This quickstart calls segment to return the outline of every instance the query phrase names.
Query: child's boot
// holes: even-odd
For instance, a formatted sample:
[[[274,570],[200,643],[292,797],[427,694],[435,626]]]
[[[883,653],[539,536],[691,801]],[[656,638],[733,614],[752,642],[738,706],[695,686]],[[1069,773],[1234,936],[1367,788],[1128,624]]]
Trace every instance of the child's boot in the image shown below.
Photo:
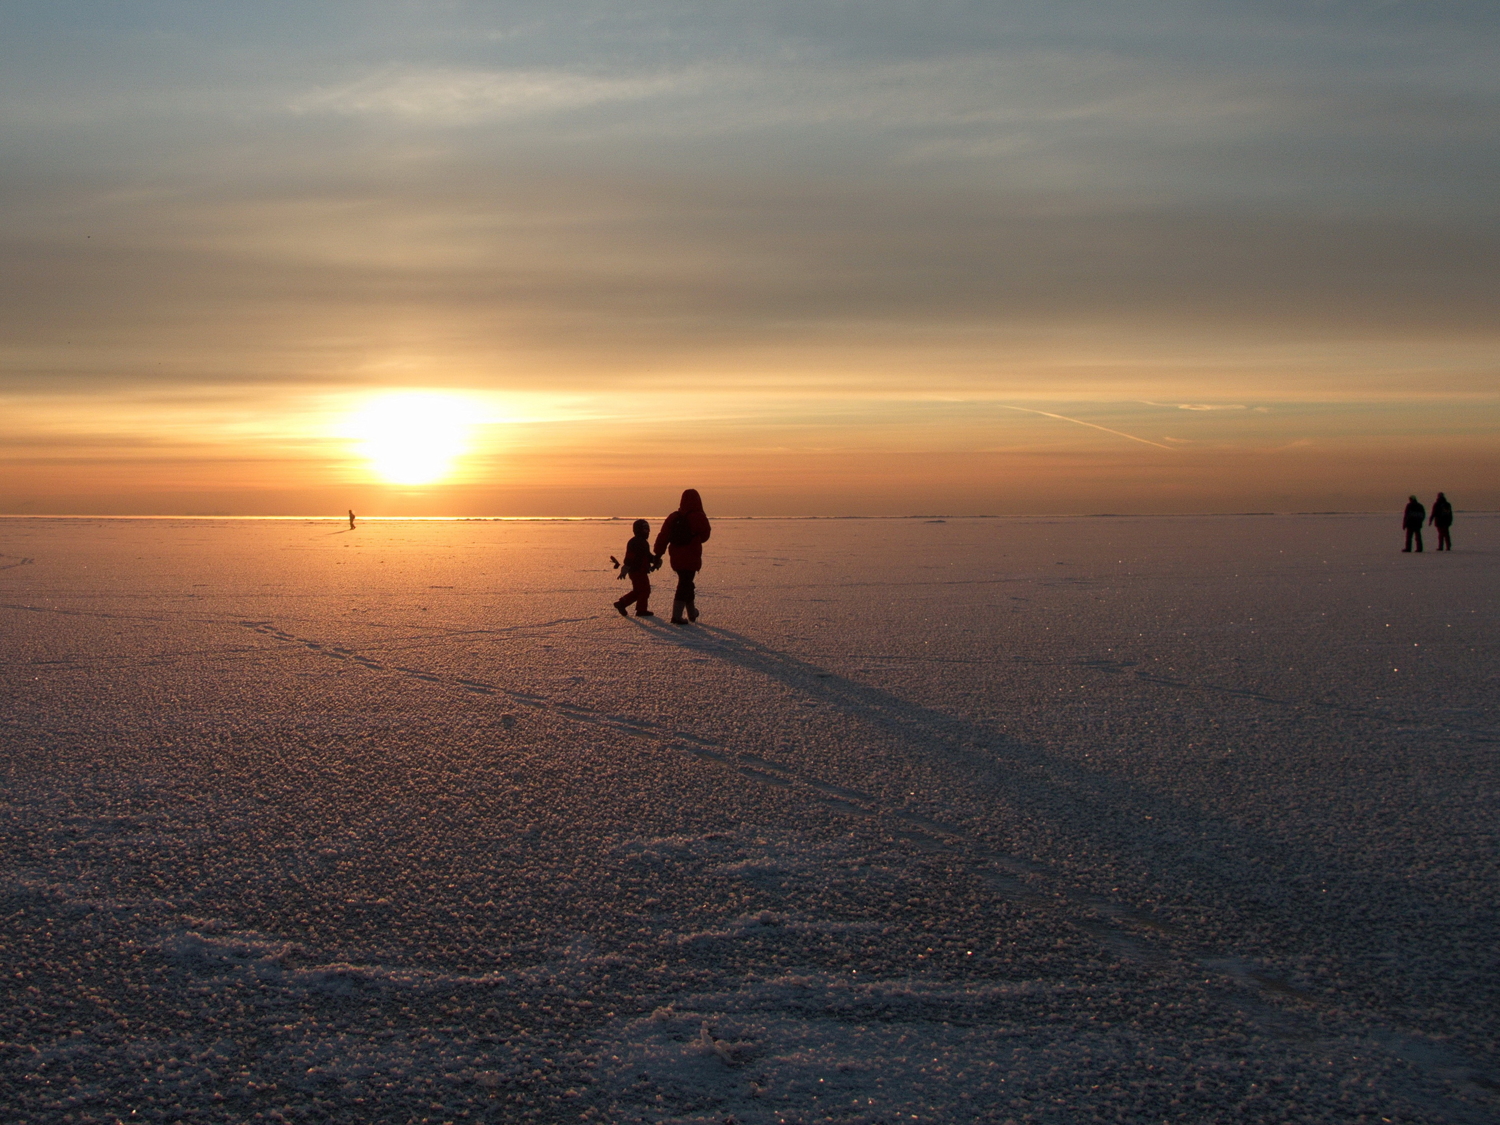
[[[614,606],[621,616],[628,616],[627,608],[624,602],[618,600],[613,603]]]

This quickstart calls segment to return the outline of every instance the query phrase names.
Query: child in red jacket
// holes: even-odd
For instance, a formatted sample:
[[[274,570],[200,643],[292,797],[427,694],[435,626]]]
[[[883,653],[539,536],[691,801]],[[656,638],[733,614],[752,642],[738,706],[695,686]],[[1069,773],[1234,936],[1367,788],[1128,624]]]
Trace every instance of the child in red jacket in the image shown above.
[[[627,607],[633,603],[636,605],[636,617],[656,616],[647,608],[651,587],[648,575],[660,565],[660,561],[652,553],[649,539],[650,527],[648,521],[641,519],[633,522],[633,537],[626,545],[624,563],[616,562],[622,579],[629,577],[632,583],[631,592],[613,603],[618,612],[623,616],[628,616]]]

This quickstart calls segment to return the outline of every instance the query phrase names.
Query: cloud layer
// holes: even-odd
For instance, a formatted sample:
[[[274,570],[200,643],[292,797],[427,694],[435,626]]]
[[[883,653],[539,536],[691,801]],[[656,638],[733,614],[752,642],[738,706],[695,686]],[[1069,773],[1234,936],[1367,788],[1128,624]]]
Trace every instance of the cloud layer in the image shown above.
[[[141,466],[191,458],[195,473],[254,490],[316,471],[350,484],[335,447],[318,444],[330,406],[385,387],[437,387],[550,402],[548,442],[528,448],[559,480],[613,443],[664,457],[632,398],[712,428],[712,448],[673,451],[679,470],[725,458],[753,475],[756,457],[813,458],[824,448],[1005,459],[1037,445],[1072,461],[1079,506],[1119,474],[1090,460],[1111,439],[1184,474],[1184,491],[1143,482],[1141,506],[1229,504],[1232,450],[1326,451],[1328,473],[1345,473],[1355,446],[1414,465],[1445,439],[1447,412],[1464,410],[1471,489],[1494,486],[1499,232],[1493,201],[1500,118],[1499,22],[1486,5],[1129,4],[1021,4],[746,4],[266,5],[235,13],[161,2],[110,11],[68,2],[0,16],[0,137],[15,156],[0,172],[0,269],[8,318],[0,352],[6,464],[29,483],[76,462],[75,503],[113,456]],[[841,503],[879,509],[895,485],[873,469],[866,489],[840,477]],[[943,416],[950,401],[994,405],[983,428]],[[43,484],[25,483],[0,505],[43,502]],[[1385,411],[1406,407],[1407,429],[1391,432]],[[1141,427],[1135,409],[1173,419]],[[817,421],[836,401],[842,424]]]

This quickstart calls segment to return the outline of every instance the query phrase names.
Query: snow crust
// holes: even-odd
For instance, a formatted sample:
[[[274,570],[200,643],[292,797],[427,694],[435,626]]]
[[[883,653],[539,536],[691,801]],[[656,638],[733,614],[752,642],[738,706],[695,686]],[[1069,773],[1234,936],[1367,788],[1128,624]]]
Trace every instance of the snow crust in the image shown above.
[[[1397,516],[718,521],[701,576],[698,626],[617,616],[609,557],[629,538],[629,522],[391,522],[28,520],[0,521],[0,1099],[6,1123],[190,1121],[794,1123],[996,1122],[1491,1122],[1500,1120],[1500,921],[1496,833],[1499,517],[1461,514],[1454,553],[1401,554]]]

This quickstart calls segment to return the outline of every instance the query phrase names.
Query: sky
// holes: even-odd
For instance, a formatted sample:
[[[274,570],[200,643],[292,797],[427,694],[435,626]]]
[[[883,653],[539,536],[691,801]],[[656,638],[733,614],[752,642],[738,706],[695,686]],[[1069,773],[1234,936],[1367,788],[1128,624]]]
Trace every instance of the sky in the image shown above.
[[[0,0],[0,513],[120,514],[623,515],[664,513],[690,485],[722,516],[1380,510],[1444,489],[1460,509],[1500,508],[1500,8],[1492,3],[1313,0],[1047,0],[1035,3],[862,0],[216,3]]]

